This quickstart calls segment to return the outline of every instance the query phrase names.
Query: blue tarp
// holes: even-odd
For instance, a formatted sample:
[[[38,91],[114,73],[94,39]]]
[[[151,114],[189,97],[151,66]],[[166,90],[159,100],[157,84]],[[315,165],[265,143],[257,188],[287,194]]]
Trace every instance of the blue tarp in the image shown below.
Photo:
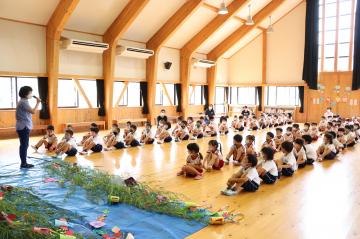
[[[36,195],[59,208],[65,209],[75,213],[84,218],[84,226],[88,226],[87,223],[91,221],[95,221],[97,217],[103,214],[103,210],[108,209],[109,213],[106,219],[106,225],[103,229],[110,232],[112,227],[117,226],[123,231],[132,233],[137,239],[150,238],[162,239],[169,238],[184,238],[207,226],[199,222],[190,221],[175,217],[145,211],[126,204],[111,205],[105,204],[95,204],[86,198],[86,193],[82,188],[78,188],[76,192],[69,197],[65,199],[68,189],[59,187],[58,183],[54,182],[44,182],[45,173],[41,166],[44,161],[38,159],[33,161],[35,167],[27,170],[19,169],[19,164],[0,165],[0,184],[9,184],[14,186],[27,187],[32,187]]]

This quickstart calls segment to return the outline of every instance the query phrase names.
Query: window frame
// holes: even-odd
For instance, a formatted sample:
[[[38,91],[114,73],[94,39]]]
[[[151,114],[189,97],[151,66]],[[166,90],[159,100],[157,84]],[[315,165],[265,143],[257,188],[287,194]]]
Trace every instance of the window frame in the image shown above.
[[[274,107],[284,106],[285,107],[299,107],[300,105],[299,95],[299,91],[297,86],[266,86],[265,90],[266,92],[265,103],[264,101],[265,106]],[[278,88],[294,88],[295,90],[295,105],[287,104],[278,104]],[[269,105],[269,97],[270,99],[269,89],[270,87],[274,87],[275,89],[275,105]],[[290,90],[289,93],[289,97],[291,93],[291,91]],[[297,91],[296,89],[297,87]],[[289,101],[290,103],[290,100]]]

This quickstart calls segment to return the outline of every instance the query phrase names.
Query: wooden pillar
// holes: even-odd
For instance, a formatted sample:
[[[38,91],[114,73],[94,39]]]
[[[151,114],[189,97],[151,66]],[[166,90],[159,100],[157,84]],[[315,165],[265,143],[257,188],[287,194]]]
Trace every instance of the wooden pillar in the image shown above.
[[[58,4],[47,24],[46,33],[46,62],[48,78],[48,101],[50,116],[50,121],[54,126],[56,132],[59,132],[60,126],[58,123],[58,86],[59,64],[59,58],[60,40],[61,34],[67,21],[76,7],[80,0],[61,0]]]
[[[267,31],[265,28],[262,32],[262,92],[261,103],[262,105],[261,112],[263,112],[265,107],[265,91],[266,87],[265,85],[267,81]]]
[[[180,59],[180,72],[181,92],[181,103],[182,113],[184,117],[188,117],[189,115],[189,109],[188,111],[189,103],[189,93],[191,64],[191,54],[189,54],[186,50],[182,50],[180,54],[181,54]]]
[[[115,45],[114,43],[109,45],[109,49],[104,52],[103,55],[103,66],[104,82],[105,98],[106,120],[106,124],[108,129],[111,127],[113,118],[113,91],[114,77],[114,73],[116,57],[116,43]]]
[[[157,70],[159,54],[159,49],[155,49],[154,53],[155,54],[148,59],[147,58],[146,65],[146,73],[148,85],[148,101],[149,113],[147,117],[150,122],[155,123],[154,119],[156,116],[155,102],[156,90],[156,84]]]
[[[56,133],[60,130],[60,126],[58,124],[58,88],[59,54],[59,47],[60,41],[52,36],[46,35],[46,60],[47,64],[48,84],[48,101],[50,116],[50,122],[55,128]]]
[[[216,79],[217,67],[218,67],[216,63],[215,66],[212,67],[207,69],[207,78],[209,94],[209,104],[215,104],[215,95],[216,83]]]

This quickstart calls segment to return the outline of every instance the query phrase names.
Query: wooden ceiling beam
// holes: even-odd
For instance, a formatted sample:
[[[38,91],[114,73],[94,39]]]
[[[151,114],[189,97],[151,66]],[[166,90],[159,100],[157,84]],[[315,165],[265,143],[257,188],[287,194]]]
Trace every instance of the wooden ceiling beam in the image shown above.
[[[109,27],[104,34],[103,38],[106,43],[112,44],[116,42],[126,31],[131,25],[132,23],[143,9],[149,1],[150,0],[131,0],[125,7],[118,16]]]
[[[149,109],[148,120],[153,121],[155,117],[155,100],[156,88],[158,61],[159,55],[159,51],[162,46],[191,15],[203,4],[203,0],[187,0],[166,22],[150,39],[146,44],[147,48],[155,51],[155,54],[149,58],[146,62],[146,71],[148,86],[148,101]]]
[[[255,23],[254,25],[243,25],[240,27],[234,32],[215,47],[208,55],[208,59],[215,60],[216,60],[220,57],[235,44],[240,40],[247,34],[252,30],[256,28],[258,24],[271,14],[272,12],[284,2],[284,0],[273,0],[268,4],[255,15],[254,15],[253,19]]]
[[[105,99],[106,119],[107,127],[110,128],[112,124],[113,116],[113,87],[115,67],[116,55],[116,50],[117,42],[121,37],[128,29],[146,5],[151,0],[131,0],[125,7],[114,21],[109,27],[106,31],[103,37],[104,42],[109,43],[109,48],[103,54],[103,71],[105,94]]]
[[[203,8],[204,7],[212,11],[217,13],[219,9],[220,8],[218,8],[214,6],[204,2],[203,4]],[[242,23],[245,23],[246,21],[246,19],[244,19],[236,15],[232,17]],[[261,30],[267,29],[260,26],[257,26],[257,28],[259,28]]]
[[[59,63],[60,37],[66,23],[69,19],[76,7],[80,0],[63,0],[60,1],[49,20],[46,29],[46,63],[48,79],[48,103],[50,115],[50,121],[52,125],[54,125],[56,131],[59,131],[60,127],[58,124],[58,87]]]
[[[191,67],[192,67],[191,60],[192,54],[213,34],[218,30],[229,20],[234,17],[238,10],[246,4],[249,0],[234,0],[227,6],[229,14],[223,15],[218,14],[215,18],[185,44],[180,51],[180,76],[182,97],[181,101],[183,115],[186,117],[188,116],[189,91]],[[204,3],[203,6],[207,7],[215,11],[213,6]],[[208,96],[211,98],[211,95]]]

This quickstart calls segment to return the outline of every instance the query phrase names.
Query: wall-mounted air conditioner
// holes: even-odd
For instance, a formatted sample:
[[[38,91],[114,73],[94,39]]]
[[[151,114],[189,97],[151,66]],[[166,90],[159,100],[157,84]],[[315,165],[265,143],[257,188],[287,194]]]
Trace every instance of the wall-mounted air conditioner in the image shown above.
[[[193,65],[193,66],[197,67],[208,68],[212,67],[217,63],[214,61],[204,59],[200,59],[194,58],[192,59]]]
[[[144,59],[148,59],[150,56],[154,55],[154,51],[152,50],[147,49],[139,48],[128,46],[117,46],[116,49],[116,54],[121,56],[128,57]]]
[[[86,52],[97,53],[102,53],[109,48],[109,45],[107,43],[97,42],[88,41],[73,39],[66,38],[62,37],[61,40],[61,49],[76,51]]]

